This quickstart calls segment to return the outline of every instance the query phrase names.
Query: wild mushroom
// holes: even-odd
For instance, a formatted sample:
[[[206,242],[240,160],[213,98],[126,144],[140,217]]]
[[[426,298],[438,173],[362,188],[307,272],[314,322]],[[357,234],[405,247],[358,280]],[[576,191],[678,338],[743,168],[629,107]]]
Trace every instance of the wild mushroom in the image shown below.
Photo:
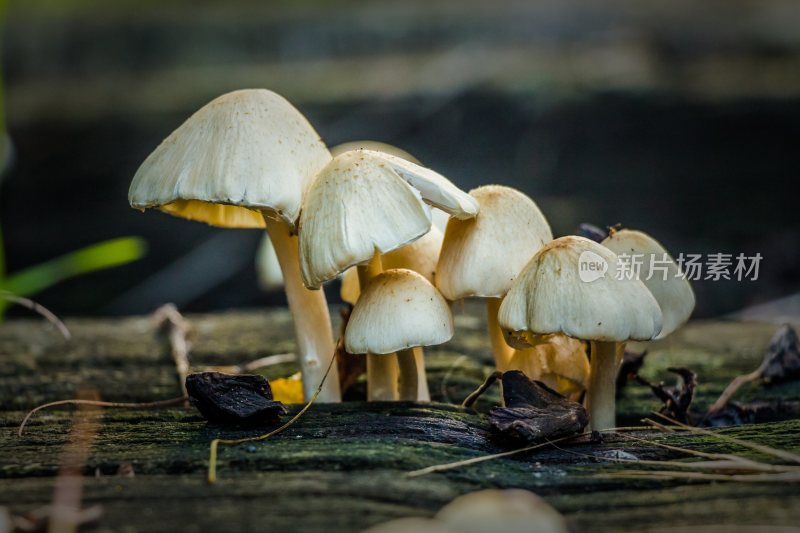
[[[620,279],[612,274],[581,278],[580,269],[586,268],[598,273],[616,272],[618,260],[617,255],[598,243],[582,237],[570,236],[554,240],[537,252],[518,276],[500,307],[498,320],[510,342],[517,344],[526,344],[532,335],[562,333],[577,339],[590,341],[590,382],[586,400],[593,430],[600,430],[615,427],[615,380],[621,354],[618,344],[631,340],[650,340],[661,331],[661,311],[654,297],[641,281]]]
[[[400,400],[416,400],[418,390],[416,360],[412,348],[440,344],[452,338],[454,329],[452,317],[448,304],[434,286],[421,275],[408,269],[390,269],[376,276],[368,283],[354,307],[345,332],[345,349],[351,353],[364,353],[379,357],[396,352],[400,373]]]
[[[534,531],[538,533],[565,533],[569,531],[565,518],[555,509],[535,494],[526,490],[516,489],[499,490],[489,489],[465,494],[455,499],[437,513],[436,519],[448,525],[452,531],[462,533],[485,533],[489,531],[496,531],[504,533],[525,533]]]
[[[429,282],[433,283],[435,271],[443,236],[436,226],[432,226],[430,231],[422,237],[407,245],[394,250],[382,256],[381,260],[383,269],[390,269],[405,268],[416,272],[424,276]],[[347,270],[342,278],[340,293],[342,300],[352,305],[356,304],[360,294],[359,282],[356,268],[352,267]],[[424,351],[420,346],[413,349],[417,367],[418,379],[418,391],[416,400],[425,402],[430,401],[430,395],[424,361]]]
[[[132,207],[143,210],[155,208],[175,216],[228,228],[266,228],[275,248],[285,281],[285,289],[294,325],[306,399],[316,390],[333,355],[335,348],[327,304],[323,292],[306,290],[301,281],[298,258],[298,242],[294,234],[294,226],[300,212],[302,199],[313,178],[332,158],[316,132],[300,112],[282,97],[268,90],[255,89],[237,91],[220,96],[200,109],[164,140],[147,158],[137,171],[130,186],[129,200]],[[325,402],[341,401],[335,365],[318,399]]]
[[[504,296],[521,270],[535,253],[546,243],[552,240],[552,233],[546,219],[532,199],[515,189],[498,185],[487,185],[471,190],[470,195],[480,204],[480,214],[473,219],[463,220],[451,219],[447,226],[437,268],[436,285],[445,297],[452,301],[468,297],[486,298],[489,334],[497,370],[506,371],[514,351],[506,343],[497,322],[497,312]]]
[[[651,292],[661,308],[663,319],[662,331],[655,338],[659,339],[665,337],[673,332],[688,320],[695,306],[695,297],[689,281],[682,274],[679,267],[664,247],[660,243],[644,232],[627,229],[611,230],[609,236],[600,243],[618,255],[626,254],[637,261],[641,259],[641,270],[638,277]]]
[[[306,286],[315,289],[352,266],[357,265],[360,286],[363,291],[369,280],[381,271],[381,255],[412,242],[427,233],[431,226],[428,202],[459,218],[468,218],[477,215],[478,205],[474,200],[442,176],[430,170],[382,153],[366,150],[354,150],[338,155],[320,172],[307,193],[299,228],[301,272]],[[374,400],[394,400],[391,359],[386,356],[367,355],[368,398]]]

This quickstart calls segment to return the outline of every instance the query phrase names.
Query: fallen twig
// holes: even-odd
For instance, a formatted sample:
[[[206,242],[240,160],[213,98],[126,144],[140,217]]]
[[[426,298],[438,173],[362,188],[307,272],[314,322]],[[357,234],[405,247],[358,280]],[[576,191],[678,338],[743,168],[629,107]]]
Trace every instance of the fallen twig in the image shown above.
[[[18,436],[21,437],[26,426],[31,417],[40,410],[51,407],[63,405],[80,405],[117,408],[146,409],[151,409],[174,406],[184,404],[188,400],[188,396],[179,397],[152,402],[134,403],[110,402],[80,399],[75,399],[63,400],[47,403],[36,407],[27,413],[23,419],[18,430]]]
[[[36,302],[27,298],[17,296],[7,291],[0,291],[0,297],[11,302],[27,308],[35,312],[44,318],[58,329],[62,336],[67,340],[71,339],[71,334],[66,326],[55,314]]]
[[[180,313],[174,304],[169,303],[160,307],[153,313],[152,317],[158,327],[167,326],[168,336],[171,350],[171,354],[174,362],[182,393],[185,397],[187,393],[185,381],[189,371],[189,365],[188,354],[191,346],[188,340],[188,335],[191,330],[191,325]]]

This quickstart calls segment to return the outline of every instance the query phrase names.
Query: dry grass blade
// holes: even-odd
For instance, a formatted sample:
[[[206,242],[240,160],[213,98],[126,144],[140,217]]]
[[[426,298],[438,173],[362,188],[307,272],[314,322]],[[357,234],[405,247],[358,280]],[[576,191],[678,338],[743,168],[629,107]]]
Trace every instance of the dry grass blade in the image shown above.
[[[22,421],[18,430],[18,436],[21,437],[26,426],[32,416],[39,411],[46,408],[64,405],[93,406],[100,407],[142,409],[150,409],[168,407],[183,404],[188,400],[187,396],[173,398],[154,402],[134,403],[108,402],[92,400],[78,399],[63,400],[52,402],[38,406],[28,412]]]
[[[722,474],[698,472],[673,471],[624,470],[598,474],[592,477],[605,478],[631,478],[636,479],[681,480],[747,482],[766,483],[795,483],[800,482],[800,472],[796,471],[777,473],[745,474]]]
[[[800,456],[790,452],[759,444],[728,436],[715,431],[689,426],[661,414],[655,413],[658,416],[673,424],[678,426],[687,431],[709,436],[757,451],[763,454],[772,456],[783,460],[789,462],[800,464]]]

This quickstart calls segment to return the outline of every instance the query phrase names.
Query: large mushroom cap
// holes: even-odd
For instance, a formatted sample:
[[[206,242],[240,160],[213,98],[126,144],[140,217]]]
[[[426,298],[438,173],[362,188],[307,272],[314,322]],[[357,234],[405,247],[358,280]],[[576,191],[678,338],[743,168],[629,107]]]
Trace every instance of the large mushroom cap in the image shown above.
[[[502,328],[513,338],[524,338],[526,332],[537,334],[562,333],[578,339],[620,342],[651,339],[660,332],[662,318],[660,309],[654,297],[641,281],[616,278],[618,258],[614,253],[600,244],[582,237],[568,236],[553,240],[536,253],[514,282],[499,310],[498,320]],[[581,278],[580,268],[592,268],[591,272],[603,275]],[[606,265],[606,269],[597,270],[598,265]],[[595,267],[587,267],[590,262]]]
[[[398,269],[402,268],[414,271],[424,276],[429,282],[434,283],[434,276],[443,238],[441,231],[436,226],[432,226],[429,232],[414,242],[396,249],[382,256],[382,269]],[[343,301],[354,305],[359,298],[360,292],[358,274],[356,268],[352,267],[345,272],[342,280],[340,295]]]
[[[405,269],[386,270],[371,280],[357,302],[350,317],[345,334],[345,347],[348,352],[357,354],[361,353],[386,354],[413,347],[435,345],[448,341],[453,335],[454,329],[452,316],[447,303],[440,293],[421,274]]]
[[[535,203],[526,195],[512,188],[496,185],[487,185],[472,190],[469,194],[480,204],[480,214],[475,218],[464,220],[451,218],[447,226],[437,269],[437,287],[448,299],[453,300],[474,296],[487,297],[502,297],[509,289],[513,281],[534,254],[546,243],[552,240],[552,232],[545,218]]]
[[[261,211],[272,212],[290,224],[294,224],[299,214],[304,193],[313,178],[332,158],[317,133],[300,112],[281,96],[264,89],[249,89],[224,94],[201,108],[165,139],[147,158],[135,174],[129,190],[129,200],[132,207],[140,209],[156,208],[176,216],[223,227],[261,228],[265,226]]]
[[[563,516],[538,496],[528,491],[517,489],[498,490],[490,489],[471,493],[458,497],[439,511],[435,518],[447,524],[453,531],[461,533],[485,532],[512,533],[534,532],[541,533],[567,533],[569,529]]]
[[[663,328],[656,338],[662,338],[674,331],[688,320],[695,306],[695,297],[690,284],[682,274],[679,267],[661,244],[650,236],[640,231],[624,229],[612,232],[601,244],[619,255],[626,254],[636,260],[641,260],[641,269],[639,278],[651,292],[660,306],[663,317]]]
[[[300,257],[303,280],[308,288],[317,288],[351,266],[368,262],[376,252],[384,254],[413,241],[428,232],[431,226],[430,209],[425,202],[435,205],[454,216],[465,217],[475,216],[478,211],[478,203],[442,176],[430,170],[393,156],[374,151],[357,149],[339,154],[320,172],[307,192],[300,222]]]

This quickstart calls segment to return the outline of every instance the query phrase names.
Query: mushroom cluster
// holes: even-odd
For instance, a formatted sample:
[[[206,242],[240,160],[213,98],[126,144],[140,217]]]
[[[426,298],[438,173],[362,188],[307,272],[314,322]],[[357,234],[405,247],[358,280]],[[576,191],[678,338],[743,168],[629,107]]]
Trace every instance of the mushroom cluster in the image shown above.
[[[131,206],[141,210],[154,208],[172,215],[221,227],[266,229],[268,241],[259,252],[265,286],[284,286],[293,320],[306,400],[323,384],[319,401],[341,401],[331,324],[322,284],[342,276],[341,298],[354,306],[344,334],[344,348],[350,353],[367,355],[367,399],[429,401],[423,347],[447,342],[455,332],[449,303],[466,298],[484,298],[492,353],[498,371],[518,370],[575,400],[584,396],[594,430],[614,427],[614,384],[625,342],[665,337],[686,321],[695,306],[692,289],[662,245],[641,231],[614,230],[600,243],[576,235],[555,238],[538,204],[520,191],[501,185],[484,185],[467,193],[405,152],[371,140],[347,143],[329,151],[309,122],[287,100],[269,90],[240,90],[218,97],[195,113],[157,147],[136,172],[128,194]],[[604,272],[615,272],[622,254],[642,254],[644,267],[638,279],[620,279]],[[588,281],[581,278],[580,263],[586,254],[606,265],[602,274]],[[650,267],[657,263],[665,275],[656,277]]]

